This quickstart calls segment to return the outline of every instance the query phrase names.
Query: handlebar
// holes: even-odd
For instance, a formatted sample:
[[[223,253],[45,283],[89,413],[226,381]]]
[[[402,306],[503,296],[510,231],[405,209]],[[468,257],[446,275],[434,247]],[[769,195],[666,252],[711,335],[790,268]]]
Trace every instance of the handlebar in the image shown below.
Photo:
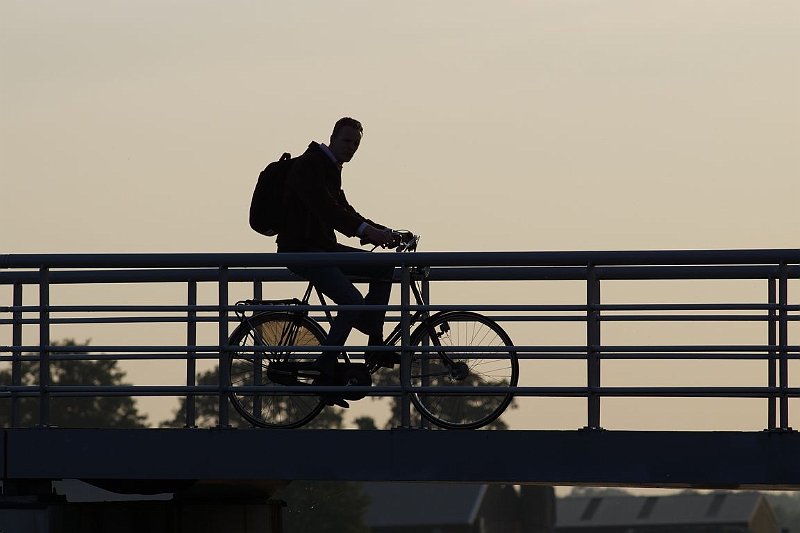
[[[395,238],[386,248],[393,248],[398,252],[411,252],[416,251],[417,246],[420,239],[420,235],[415,235],[411,232],[406,230],[398,230],[391,232]]]
[[[382,246],[384,248],[391,248],[398,252],[412,252],[416,250],[420,237],[407,230],[392,230],[392,241],[387,244]],[[379,245],[375,245],[370,251],[374,251]],[[364,239],[361,244],[365,244]]]

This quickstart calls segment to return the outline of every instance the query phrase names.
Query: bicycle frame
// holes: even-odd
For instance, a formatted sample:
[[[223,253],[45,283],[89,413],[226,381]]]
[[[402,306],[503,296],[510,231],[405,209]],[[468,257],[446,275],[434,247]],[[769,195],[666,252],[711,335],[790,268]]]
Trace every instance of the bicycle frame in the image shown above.
[[[302,299],[274,300],[248,300],[243,303],[252,304],[277,304],[307,306],[309,302],[312,291],[316,292],[321,304],[325,307],[326,303],[324,295],[309,281]],[[410,287],[417,305],[426,305],[417,279],[423,279],[427,274],[424,268],[415,268],[412,272],[412,282]],[[270,346],[293,346],[296,341],[299,326],[299,322],[293,322],[282,332],[279,344]],[[258,329],[254,327],[250,320],[260,313],[255,313],[249,317],[241,313],[241,323],[246,323],[254,335],[254,344],[264,346],[268,345],[260,335]],[[410,326],[419,325],[423,327],[431,316],[429,310],[416,310],[411,316],[409,322]],[[402,324],[398,323],[383,341],[386,346],[395,346],[401,341],[402,333]],[[273,355],[272,357],[266,356],[271,361],[285,361],[290,359],[291,353],[275,349],[270,351]],[[296,311],[287,311],[287,313],[295,315],[300,318],[307,317],[310,312],[306,309],[300,309]],[[449,366],[454,362],[446,352],[439,352],[438,356]],[[429,337],[435,345],[439,347],[438,337],[435,331],[430,330]],[[329,322],[334,319],[330,310],[325,309],[325,314]],[[348,354],[344,349],[345,359],[349,362]]]

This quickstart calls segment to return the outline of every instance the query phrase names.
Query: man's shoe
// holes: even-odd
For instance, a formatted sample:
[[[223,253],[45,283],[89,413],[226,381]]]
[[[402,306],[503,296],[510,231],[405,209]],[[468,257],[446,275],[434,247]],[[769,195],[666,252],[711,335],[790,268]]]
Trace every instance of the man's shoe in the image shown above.
[[[382,367],[392,369],[395,365],[399,365],[401,361],[401,355],[399,352],[389,351],[372,351],[365,354],[365,361],[368,366]]]
[[[323,403],[327,406],[333,406],[335,405],[344,408],[349,408],[349,403],[345,399],[340,396],[330,395],[324,395],[322,398]]]

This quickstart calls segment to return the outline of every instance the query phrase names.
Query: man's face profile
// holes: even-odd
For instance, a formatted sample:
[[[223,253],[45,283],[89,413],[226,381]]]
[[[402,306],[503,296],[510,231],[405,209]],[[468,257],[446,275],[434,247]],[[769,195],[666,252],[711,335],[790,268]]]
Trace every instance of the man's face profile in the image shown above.
[[[331,137],[329,148],[338,161],[342,163],[349,162],[357,150],[361,140],[362,134],[359,129],[349,126],[344,126],[337,132],[335,136]]]

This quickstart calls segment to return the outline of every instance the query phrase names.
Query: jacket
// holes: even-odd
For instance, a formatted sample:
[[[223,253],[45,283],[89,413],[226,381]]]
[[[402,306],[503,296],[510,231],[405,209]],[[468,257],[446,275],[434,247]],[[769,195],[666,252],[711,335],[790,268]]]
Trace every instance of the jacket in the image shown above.
[[[318,143],[312,142],[306,151],[293,162],[287,178],[284,196],[284,218],[281,230],[277,237],[278,252],[333,251],[337,245],[335,230],[349,237],[355,236],[359,227],[365,222],[376,225],[358,213],[347,201],[341,182],[341,168],[327,156]]]

